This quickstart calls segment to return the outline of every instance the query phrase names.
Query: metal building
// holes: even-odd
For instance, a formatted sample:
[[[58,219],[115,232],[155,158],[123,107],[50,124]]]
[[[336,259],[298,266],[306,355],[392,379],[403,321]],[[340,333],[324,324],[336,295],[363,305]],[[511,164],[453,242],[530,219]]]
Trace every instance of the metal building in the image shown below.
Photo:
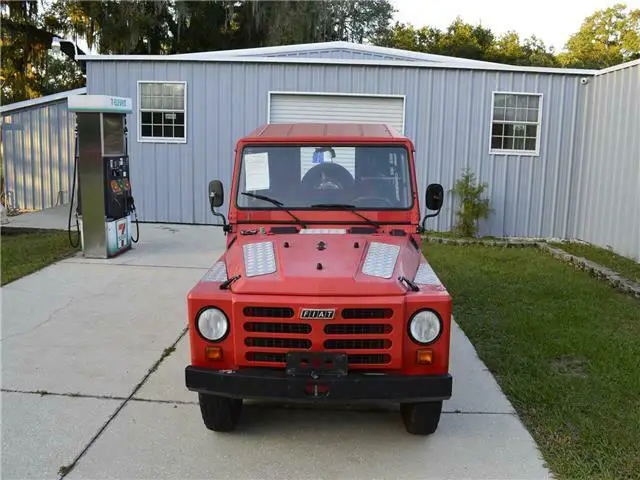
[[[8,207],[29,210],[37,210],[68,203],[70,196],[71,179],[73,172],[75,116],[67,110],[67,98],[71,95],[86,94],[85,87],[70,91],[7,105],[0,107],[2,121],[1,140],[5,194]]]
[[[343,42],[163,56],[80,56],[87,64],[87,91],[91,94],[106,94],[133,98],[134,115],[129,116],[131,175],[140,217],[147,222],[213,223],[206,197],[207,182],[217,178],[230,185],[235,140],[266,122],[387,122],[415,141],[419,189],[423,191],[428,183],[439,182],[448,190],[468,166],[488,185],[493,213],[482,225],[481,233],[510,236],[580,238],[611,247],[628,256],[640,258],[639,231],[629,233],[622,213],[595,221],[593,214],[638,205],[639,179],[637,134],[629,133],[628,145],[616,147],[619,159],[606,155],[617,142],[624,140],[619,126],[638,131],[639,98],[637,94],[640,63],[633,62],[616,70],[598,71],[511,66]],[[620,192],[590,207],[584,206],[595,199],[590,194],[595,187],[604,195],[598,168],[606,169],[612,183],[620,182]],[[431,225],[438,230],[449,230],[456,219],[454,197],[448,194],[442,213]],[[626,177],[630,194],[623,193],[621,175]],[[625,104],[626,108],[612,107],[609,98]],[[618,204],[625,195],[626,206]]]

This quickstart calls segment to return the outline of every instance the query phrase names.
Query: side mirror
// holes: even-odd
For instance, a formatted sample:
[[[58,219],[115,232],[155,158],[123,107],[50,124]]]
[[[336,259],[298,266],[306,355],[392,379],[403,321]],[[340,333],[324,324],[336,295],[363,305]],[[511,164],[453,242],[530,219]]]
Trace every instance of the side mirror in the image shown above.
[[[434,210],[439,211],[442,207],[444,196],[444,191],[442,185],[438,184],[429,184],[426,190],[426,208],[430,210]]]
[[[421,225],[418,230],[419,234],[426,231],[425,226],[426,219],[437,216],[440,212],[443,203],[444,197],[444,191],[442,185],[438,184],[429,184],[426,190],[425,198],[426,208],[429,210],[434,210],[435,213],[426,214],[421,223]]]
[[[209,200],[211,208],[211,211],[213,215],[221,218],[222,224],[214,225],[223,227],[225,234],[231,230],[224,215],[215,211],[215,208],[222,206],[224,202],[224,188],[222,182],[219,180],[213,180],[209,182]]]
[[[213,180],[209,182],[209,199],[212,210],[217,207],[222,206],[224,202],[224,188],[222,182],[219,180]]]

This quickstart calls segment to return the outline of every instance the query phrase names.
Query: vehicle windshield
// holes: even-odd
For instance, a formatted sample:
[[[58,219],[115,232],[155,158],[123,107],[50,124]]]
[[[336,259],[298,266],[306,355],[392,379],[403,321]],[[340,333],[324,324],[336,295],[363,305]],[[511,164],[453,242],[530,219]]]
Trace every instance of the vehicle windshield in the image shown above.
[[[252,209],[339,209],[388,210],[409,209],[412,205],[411,181],[407,148],[400,146],[317,145],[311,146],[279,145],[275,146],[246,146],[243,151],[236,201],[239,208]],[[274,200],[282,205],[273,204]]]

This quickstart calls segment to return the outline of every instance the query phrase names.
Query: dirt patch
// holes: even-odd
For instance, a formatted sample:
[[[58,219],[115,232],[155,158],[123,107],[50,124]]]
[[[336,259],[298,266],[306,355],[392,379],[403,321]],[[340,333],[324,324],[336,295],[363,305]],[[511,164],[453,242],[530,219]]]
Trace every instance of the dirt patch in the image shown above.
[[[562,356],[551,361],[550,366],[552,372],[561,375],[574,377],[585,378],[588,376],[588,364],[585,359],[577,358],[568,355],[566,356]]]

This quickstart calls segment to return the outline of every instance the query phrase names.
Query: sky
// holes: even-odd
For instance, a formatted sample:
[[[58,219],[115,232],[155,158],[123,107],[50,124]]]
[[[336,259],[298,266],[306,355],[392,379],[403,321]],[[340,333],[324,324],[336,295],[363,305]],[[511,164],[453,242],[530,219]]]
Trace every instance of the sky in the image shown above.
[[[554,46],[557,51],[562,51],[569,35],[578,31],[583,20],[597,10],[609,7],[617,3],[626,3],[630,9],[640,8],[640,0],[537,0],[520,2],[513,0],[390,0],[397,10],[395,19],[403,23],[410,23],[418,27],[428,25],[445,30],[460,15],[464,21],[473,24],[480,23],[498,34],[511,30],[518,32],[523,39],[534,34],[545,42],[546,46]]]

